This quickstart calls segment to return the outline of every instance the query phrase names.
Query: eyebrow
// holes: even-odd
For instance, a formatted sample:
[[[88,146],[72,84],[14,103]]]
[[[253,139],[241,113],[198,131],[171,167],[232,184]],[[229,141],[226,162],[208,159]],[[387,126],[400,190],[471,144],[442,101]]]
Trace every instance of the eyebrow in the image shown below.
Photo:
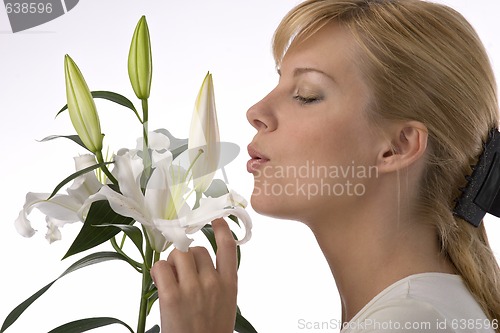
[[[315,68],[309,67],[305,67],[303,68],[295,68],[293,72],[293,76],[296,77],[305,73],[313,72],[318,73],[325,76],[331,80],[335,82],[337,81],[332,77],[332,76],[321,70]],[[281,71],[278,67],[277,69],[277,73],[281,76]]]

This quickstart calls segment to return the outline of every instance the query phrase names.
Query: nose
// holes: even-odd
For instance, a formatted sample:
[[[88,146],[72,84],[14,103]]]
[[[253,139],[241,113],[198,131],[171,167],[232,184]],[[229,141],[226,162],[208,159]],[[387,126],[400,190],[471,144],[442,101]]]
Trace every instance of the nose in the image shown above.
[[[277,120],[275,111],[275,107],[272,96],[272,92],[269,94],[250,108],[247,112],[247,119],[252,126],[258,131],[270,132],[275,130],[277,126]]]

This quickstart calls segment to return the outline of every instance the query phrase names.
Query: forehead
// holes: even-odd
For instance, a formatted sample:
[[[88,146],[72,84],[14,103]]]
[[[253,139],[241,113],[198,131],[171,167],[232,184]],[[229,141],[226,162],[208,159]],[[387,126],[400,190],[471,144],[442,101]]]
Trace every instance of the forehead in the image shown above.
[[[352,35],[347,29],[335,23],[329,23],[312,35],[303,40],[293,41],[290,47],[287,51],[280,65],[280,71],[283,72],[289,70],[293,71],[296,68],[307,67],[316,68],[329,74],[335,77],[340,77],[359,72],[356,63],[358,58],[357,53],[357,48]]]

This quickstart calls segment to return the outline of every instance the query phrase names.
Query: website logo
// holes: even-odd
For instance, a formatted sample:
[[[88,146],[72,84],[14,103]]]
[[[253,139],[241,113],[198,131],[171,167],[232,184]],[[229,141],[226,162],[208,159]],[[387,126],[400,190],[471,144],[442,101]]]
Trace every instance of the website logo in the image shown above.
[[[12,31],[14,33],[32,28],[43,24],[53,20],[63,15],[75,7],[79,1],[79,0],[21,0],[3,0]]]

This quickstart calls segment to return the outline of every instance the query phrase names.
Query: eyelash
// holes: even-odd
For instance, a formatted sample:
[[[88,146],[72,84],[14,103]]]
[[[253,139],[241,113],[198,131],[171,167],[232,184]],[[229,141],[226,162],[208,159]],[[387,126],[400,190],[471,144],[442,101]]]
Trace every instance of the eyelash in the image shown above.
[[[293,98],[303,105],[312,104],[321,101],[322,98],[320,97],[305,97],[300,95],[297,95],[293,96]]]

